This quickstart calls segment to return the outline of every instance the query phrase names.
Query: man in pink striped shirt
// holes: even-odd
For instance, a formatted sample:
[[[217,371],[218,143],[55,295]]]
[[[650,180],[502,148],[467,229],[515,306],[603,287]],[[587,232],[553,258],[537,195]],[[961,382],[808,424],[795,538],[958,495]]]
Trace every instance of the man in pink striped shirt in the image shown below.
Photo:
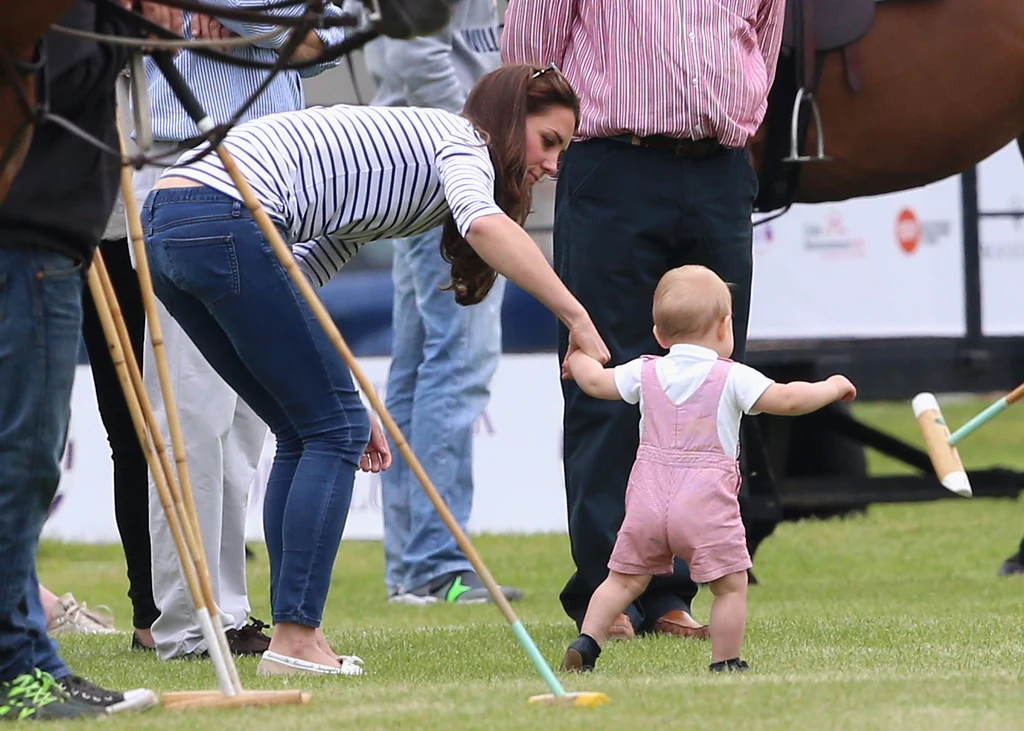
[[[663,353],[653,338],[651,306],[656,285],[666,270],[686,264],[705,264],[733,286],[736,361],[744,358],[752,271],[752,209],[758,183],[744,146],[763,120],[781,42],[785,0],[510,0],[501,43],[506,63],[556,64],[580,95],[582,116],[577,140],[565,151],[557,182],[554,227],[554,258],[558,273],[591,314],[613,355],[609,365],[622,364],[643,354]],[[572,381],[564,381],[564,462],[572,553],[577,568],[560,595],[564,610],[580,626],[592,593],[607,575],[607,562],[624,514],[624,493],[639,441],[637,408],[623,402],[590,399]],[[629,639],[637,631],[706,638],[708,631],[690,616],[690,604],[697,590],[683,561],[676,561],[674,575],[654,578],[646,592],[620,618],[610,636]],[[565,355],[568,335],[559,327],[560,357]]]

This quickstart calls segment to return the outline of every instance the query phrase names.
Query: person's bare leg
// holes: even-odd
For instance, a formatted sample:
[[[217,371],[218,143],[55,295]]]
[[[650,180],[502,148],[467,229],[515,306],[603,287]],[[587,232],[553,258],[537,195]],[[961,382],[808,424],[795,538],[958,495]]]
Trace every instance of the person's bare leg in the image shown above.
[[[320,651],[332,657],[337,657],[337,653],[334,652],[329,643],[322,629],[323,628],[316,628],[316,643]]]
[[[606,640],[608,632],[614,622],[624,611],[646,588],[652,577],[648,575],[628,575],[610,571],[605,581],[596,589],[589,602],[587,612],[581,627],[581,634],[590,635],[602,648]]]
[[[570,645],[566,652],[561,666],[561,670],[573,672],[588,671],[594,668],[612,625],[630,603],[638,597],[650,583],[651,575],[628,575],[611,571],[606,579],[592,595],[581,628],[580,635]]]
[[[275,624],[269,648],[270,651],[289,657],[303,660],[333,667],[341,667],[341,663],[336,658],[334,654],[321,649],[318,640],[318,635],[323,638],[323,632],[316,628],[289,622],[282,622]]]
[[[148,628],[134,628],[135,635],[140,643],[145,647],[149,649],[155,649],[155,642],[151,630]]]
[[[733,573],[711,582],[709,586],[714,597],[710,614],[710,632],[712,647],[712,663],[739,658],[742,648],[745,630],[747,606],[747,571]]]
[[[47,623],[51,622],[61,611],[61,607],[57,596],[40,583],[39,588],[41,601],[46,617]]]

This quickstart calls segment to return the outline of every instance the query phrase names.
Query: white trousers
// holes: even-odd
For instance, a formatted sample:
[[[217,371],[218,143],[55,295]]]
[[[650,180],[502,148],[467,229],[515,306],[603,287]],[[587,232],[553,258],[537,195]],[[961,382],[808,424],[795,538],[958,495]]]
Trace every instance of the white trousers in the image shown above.
[[[158,301],[159,316],[175,400],[178,409],[195,504],[213,592],[225,630],[245,625],[250,611],[246,582],[245,529],[248,498],[267,434],[267,426],[212,368],[175,320]],[[160,660],[206,650],[193,603],[152,475],[149,480],[153,591],[160,615],[151,628]],[[157,367],[151,346],[144,349],[143,378],[168,450],[171,445]],[[135,184],[140,206],[162,170],[155,168],[145,168],[136,175]],[[146,342],[150,342],[148,323]]]

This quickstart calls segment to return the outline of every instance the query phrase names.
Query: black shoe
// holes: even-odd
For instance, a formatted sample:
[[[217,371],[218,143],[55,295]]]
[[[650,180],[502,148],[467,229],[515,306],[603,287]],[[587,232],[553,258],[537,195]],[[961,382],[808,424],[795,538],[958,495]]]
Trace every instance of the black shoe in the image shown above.
[[[738,658],[734,658],[728,660],[712,663],[710,664],[709,669],[712,672],[745,672],[753,670],[746,662]]]
[[[103,710],[90,707],[72,700],[49,674],[36,669],[31,673],[22,674],[14,678],[0,683],[0,720],[57,720],[97,716]]]
[[[1024,558],[1018,553],[1005,560],[997,572],[998,577],[1024,574]]]
[[[601,648],[593,638],[585,634],[580,634],[567,649],[560,670],[570,672],[587,672],[592,671],[601,652]]]
[[[153,691],[146,689],[137,689],[121,692],[105,689],[77,675],[68,675],[56,681],[73,701],[92,708],[97,712],[112,714],[127,711],[144,711],[158,704],[158,699]]]
[[[249,623],[238,629],[230,629],[225,632],[227,642],[232,654],[236,656],[254,656],[261,655],[269,649],[271,639],[263,632],[270,627],[258,619],[251,617]]]
[[[270,626],[258,619],[250,617],[250,622],[239,629],[229,629],[225,631],[225,637],[231,654],[235,656],[259,656],[268,650],[270,645],[270,638],[262,632]],[[173,657],[177,660],[186,660],[209,659],[209,650],[196,648],[193,652]]]
[[[483,583],[474,571],[461,571],[443,575],[423,585],[389,599],[390,603],[423,604],[441,602],[445,603],[466,604],[482,603],[490,601],[490,595]],[[513,587],[500,586],[500,589],[509,602],[522,599],[522,591]]]

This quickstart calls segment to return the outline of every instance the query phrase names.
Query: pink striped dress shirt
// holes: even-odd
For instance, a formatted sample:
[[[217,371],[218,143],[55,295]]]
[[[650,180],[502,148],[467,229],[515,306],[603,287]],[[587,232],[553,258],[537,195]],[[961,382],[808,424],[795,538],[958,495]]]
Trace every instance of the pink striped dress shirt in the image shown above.
[[[505,63],[557,64],[581,98],[580,138],[608,137],[624,133],[698,139],[714,136],[726,147],[743,147],[760,126],[767,107],[767,97],[775,71],[782,36],[785,0],[509,0],[501,43]]]

